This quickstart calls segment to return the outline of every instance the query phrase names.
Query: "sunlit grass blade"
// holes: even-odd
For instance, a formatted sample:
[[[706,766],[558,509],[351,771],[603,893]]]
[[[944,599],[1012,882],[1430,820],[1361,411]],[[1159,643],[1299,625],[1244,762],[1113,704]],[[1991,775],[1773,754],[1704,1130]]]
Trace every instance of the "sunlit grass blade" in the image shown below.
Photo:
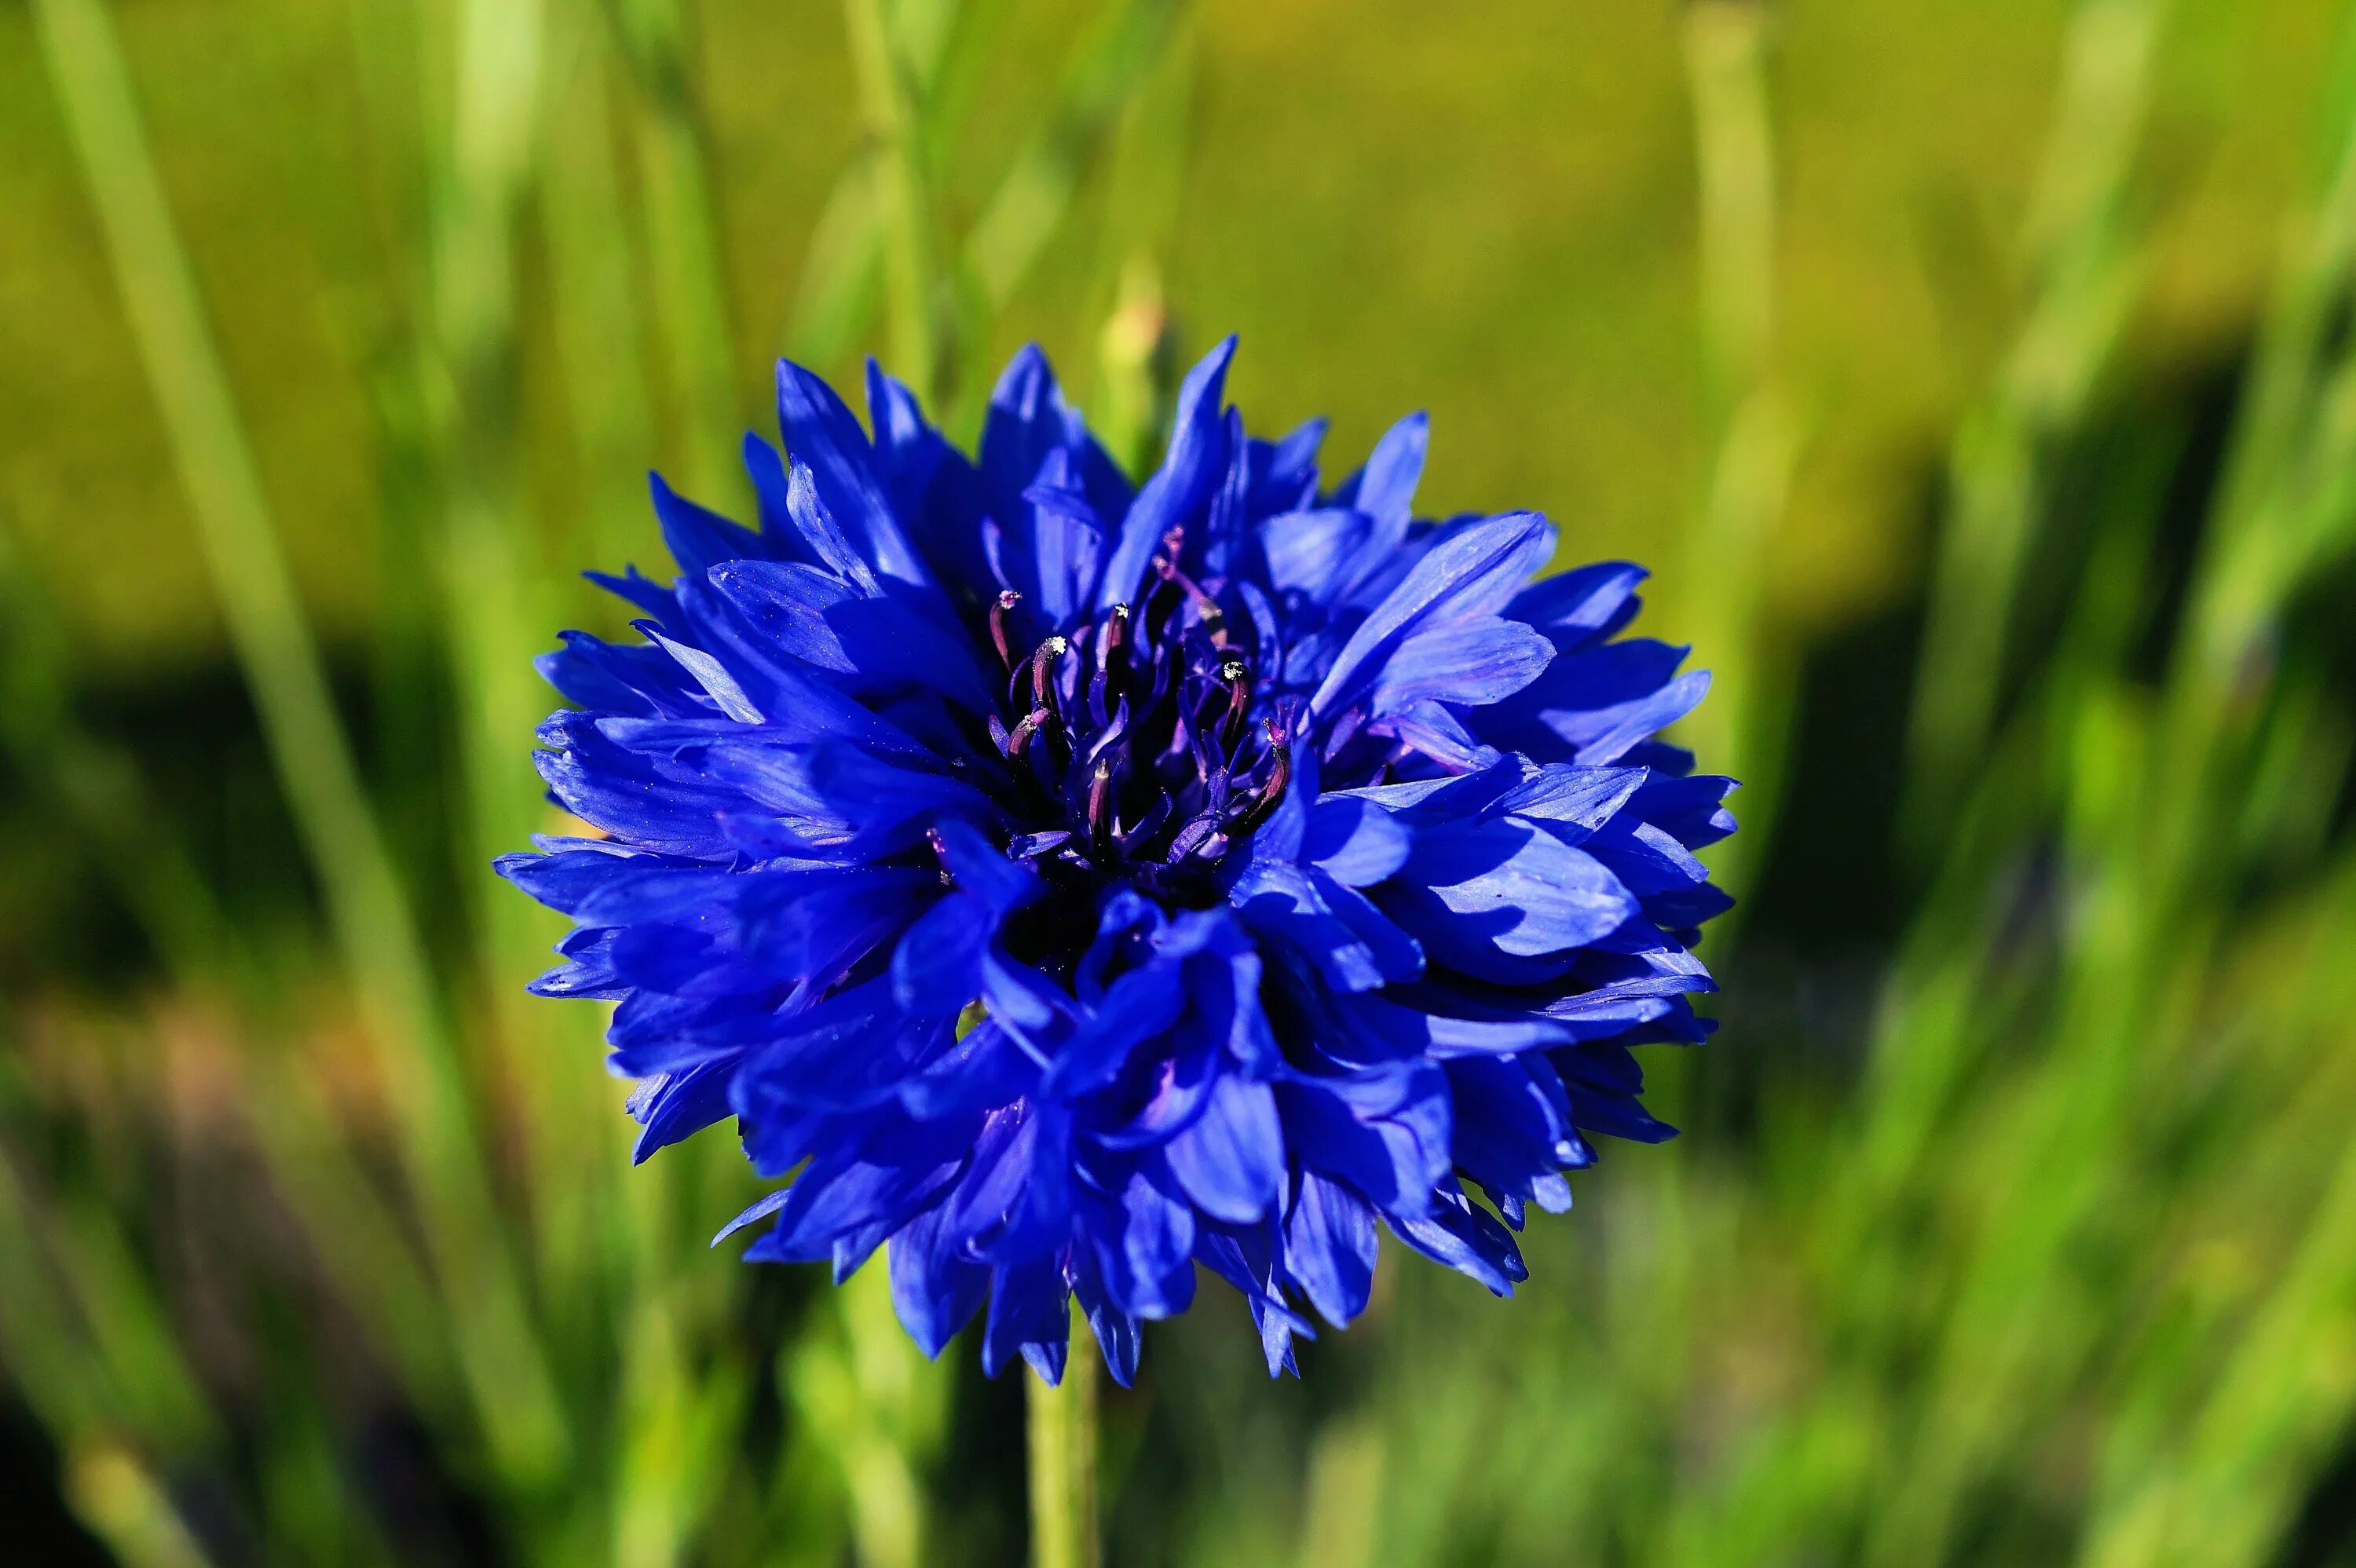
[[[1740,809],[1745,830],[1711,851],[1717,879],[1740,900],[1748,888],[1746,872],[1771,842],[1793,679],[1792,653],[1772,637],[1765,618],[1773,575],[1773,542],[1787,505],[1801,441],[1774,364],[1778,236],[1775,146],[1767,85],[1768,8],[1747,0],[1707,0],[1688,7],[1684,19],[1686,61],[1695,123],[1700,225],[1699,251],[1704,360],[1710,375],[1704,413],[1715,453],[1696,522],[1687,531],[1686,613],[1693,644],[1705,650],[1713,677],[1710,699],[1684,722],[1683,739],[1717,769],[1742,780]],[[1724,944],[1734,929],[1721,924],[1713,940]]]
[[[1162,260],[1172,249],[1194,131],[1198,46],[1191,14],[1175,18],[1157,59],[1138,82],[1120,116],[1105,171],[1106,201],[1098,240],[1097,281],[1089,292],[1106,315],[1097,339],[1097,380],[1090,404],[1091,428],[1127,473],[1141,482],[1155,464],[1179,374],[1177,335],[1162,278]]]
[[[1933,843],[1996,713],[2020,571],[2046,499],[2042,460],[2052,438],[2077,421],[2118,343],[2137,286],[2138,254],[2122,232],[2126,185],[2138,139],[2164,6],[2160,0],[2083,0],[2073,13],[2056,113],[2022,245],[2029,302],[2025,325],[1985,399],[1964,416],[1950,460],[1947,513],[1940,538],[1911,720],[1907,830],[1918,858]]]
[[[136,1456],[102,1440],[83,1445],[69,1456],[65,1489],[77,1512],[126,1568],[203,1568],[209,1558],[172,1506],[167,1488]]]
[[[880,302],[883,218],[879,203],[879,174],[873,151],[862,148],[841,174],[812,229],[789,322],[784,354],[798,363],[822,367],[841,362],[867,330]]]
[[[550,309],[559,347],[561,392],[569,415],[578,475],[572,507],[582,521],[564,530],[556,548],[611,570],[649,549],[652,536],[639,479],[653,453],[656,424],[647,365],[646,282],[637,249],[626,241],[634,219],[618,166],[612,48],[604,18],[592,0],[551,0],[552,76],[545,99],[536,194],[550,276]]]
[[[241,667],[262,719],[265,738],[309,856],[319,872],[337,944],[359,993],[404,1132],[411,1179],[432,1198],[434,1240],[445,1289],[472,1308],[454,1321],[481,1392],[477,1413],[506,1457],[530,1471],[562,1443],[512,1275],[508,1273],[456,1066],[403,890],[369,806],[274,534],[250,449],[148,153],[111,23],[100,0],[46,0],[36,16],[54,82],[65,105],[117,277]]]
[[[1118,114],[1160,55],[1180,8],[1175,0],[1127,0],[1105,10],[1090,37],[1083,44],[1054,105],[981,211],[965,245],[963,263],[986,315],[1001,310],[1064,218],[1084,168],[1117,123]]]
[[[883,0],[846,0],[846,19],[863,119],[874,152],[876,202],[881,217],[888,339],[894,370],[928,407],[939,405],[948,385],[949,344],[935,189],[928,163],[923,107],[907,46],[897,26],[899,12]]]
[[[744,422],[738,405],[732,314],[723,262],[715,177],[691,61],[691,13],[685,0],[618,0],[611,6],[621,48],[637,86],[630,118],[649,269],[649,293],[683,432],[689,484],[701,494],[719,496],[736,473],[736,436]]]

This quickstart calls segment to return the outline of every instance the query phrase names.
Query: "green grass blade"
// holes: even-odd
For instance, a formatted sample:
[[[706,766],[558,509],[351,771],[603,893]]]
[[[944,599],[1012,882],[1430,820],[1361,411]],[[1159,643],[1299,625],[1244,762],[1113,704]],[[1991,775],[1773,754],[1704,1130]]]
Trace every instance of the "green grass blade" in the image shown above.
[[[471,1365],[484,1390],[479,1413],[507,1457],[525,1470],[546,1470],[562,1441],[511,1275],[506,1274],[453,1051],[440,1019],[406,896],[369,805],[268,515],[258,475],[145,140],[112,24],[100,0],[44,0],[37,14],[43,48],[75,139],[127,311],[159,408],[237,655],[262,719],[264,735],[307,851],[320,874],[337,941],[358,989],[408,1139],[411,1177],[429,1195],[444,1287],[474,1308],[455,1325],[472,1348]]]

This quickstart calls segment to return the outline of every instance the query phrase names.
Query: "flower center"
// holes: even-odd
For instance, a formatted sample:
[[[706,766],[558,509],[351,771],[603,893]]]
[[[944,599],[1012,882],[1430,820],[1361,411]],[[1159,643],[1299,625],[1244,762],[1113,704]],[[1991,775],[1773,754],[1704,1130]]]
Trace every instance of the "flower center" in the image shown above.
[[[1055,859],[1187,903],[1213,898],[1211,873],[1280,804],[1291,778],[1292,703],[1263,701],[1260,691],[1276,672],[1279,649],[1260,646],[1247,618],[1228,616],[1213,592],[1178,568],[1181,534],[1173,528],[1153,563],[1153,583],[1137,605],[1116,605],[1099,619],[1047,637],[1019,656],[1010,626],[1022,597],[1012,589],[1000,594],[988,612],[990,635],[1007,674],[1005,717],[991,716],[989,733],[1006,766],[1015,811],[1044,832],[1061,832]]]

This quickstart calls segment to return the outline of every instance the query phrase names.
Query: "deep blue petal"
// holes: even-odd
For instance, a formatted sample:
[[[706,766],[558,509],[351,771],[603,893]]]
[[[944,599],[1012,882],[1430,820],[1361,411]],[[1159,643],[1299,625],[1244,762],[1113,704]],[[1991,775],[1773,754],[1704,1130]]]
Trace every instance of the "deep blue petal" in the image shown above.
[[[869,442],[848,408],[821,379],[783,359],[776,366],[780,426],[789,456],[810,469],[817,496],[830,516],[879,574],[912,584],[928,587],[931,575],[901,528],[875,472]]]
[[[1351,635],[1312,699],[1312,708],[1321,715],[1340,711],[1380,678],[1383,663],[1409,637],[1425,630],[1495,614],[1553,552],[1553,528],[1536,514],[1523,513],[1487,520],[1462,529],[1422,558]]]
[[[1220,1075],[1201,1115],[1165,1147],[1164,1155],[1174,1178],[1205,1215],[1232,1224],[1259,1220],[1279,1197],[1285,1170],[1284,1134],[1270,1087],[1230,1073]]]
[[[1232,336],[1221,342],[1190,371],[1181,386],[1168,454],[1161,469],[1146,483],[1129,509],[1104,569],[1095,598],[1099,613],[1136,600],[1149,564],[1168,529],[1188,524],[1205,508],[1226,469],[1225,428],[1221,414],[1226,376],[1237,344]]]
[[[1284,1267],[1314,1307],[1337,1328],[1344,1328],[1366,1308],[1377,1256],[1377,1237],[1373,1211],[1352,1189],[1312,1171],[1304,1172],[1284,1231]]]

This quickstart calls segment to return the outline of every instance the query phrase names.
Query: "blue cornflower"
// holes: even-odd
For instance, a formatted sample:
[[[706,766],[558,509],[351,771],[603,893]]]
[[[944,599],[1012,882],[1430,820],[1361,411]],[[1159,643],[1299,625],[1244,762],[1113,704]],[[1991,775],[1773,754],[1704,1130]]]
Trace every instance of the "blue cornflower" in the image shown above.
[[[1673,1132],[1643,1108],[1633,1044],[1703,1039],[1696,928],[1728,905],[1692,851],[1730,832],[1727,779],[1693,775],[1691,754],[1653,738],[1703,695],[1679,648],[1619,635],[1637,612],[1638,567],[1602,563],[1533,581],[1555,551],[1554,529],[1535,513],[1419,521],[1410,509],[1427,444],[1421,415],[1392,427],[1355,475],[1323,488],[1316,421],[1273,443],[1250,438],[1222,397],[1232,338],[1186,377],[1163,465],[1133,491],[1027,348],[997,385],[975,461],[952,449],[902,385],[870,368],[871,438],[822,380],[779,365],[784,456],[747,436],[761,528],[743,528],[653,484],[678,581],[594,578],[645,612],[631,645],[569,632],[540,667],[572,703],[542,726],[538,763],[554,800],[606,836],[545,839],[499,870],[577,924],[539,993],[614,1000],[612,1069],[634,1080],[640,1157],[731,1115],[760,1174],[793,1179],[723,1231],[771,1220],[748,1259],[831,1262],[840,1280],[884,1245],[897,1314],[928,1355],[987,1307],[982,1359],[992,1374],[1018,1353],[1055,1381],[1075,1294],[1118,1381],[1134,1374],[1141,1322],[1184,1310],[1202,1264],[1248,1298],[1273,1374],[1317,1314],[1344,1326],[1366,1307],[1381,1230],[1504,1296],[1526,1274],[1514,1237],[1529,1206],[1562,1211],[1596,1134],[1655,1142]]]

